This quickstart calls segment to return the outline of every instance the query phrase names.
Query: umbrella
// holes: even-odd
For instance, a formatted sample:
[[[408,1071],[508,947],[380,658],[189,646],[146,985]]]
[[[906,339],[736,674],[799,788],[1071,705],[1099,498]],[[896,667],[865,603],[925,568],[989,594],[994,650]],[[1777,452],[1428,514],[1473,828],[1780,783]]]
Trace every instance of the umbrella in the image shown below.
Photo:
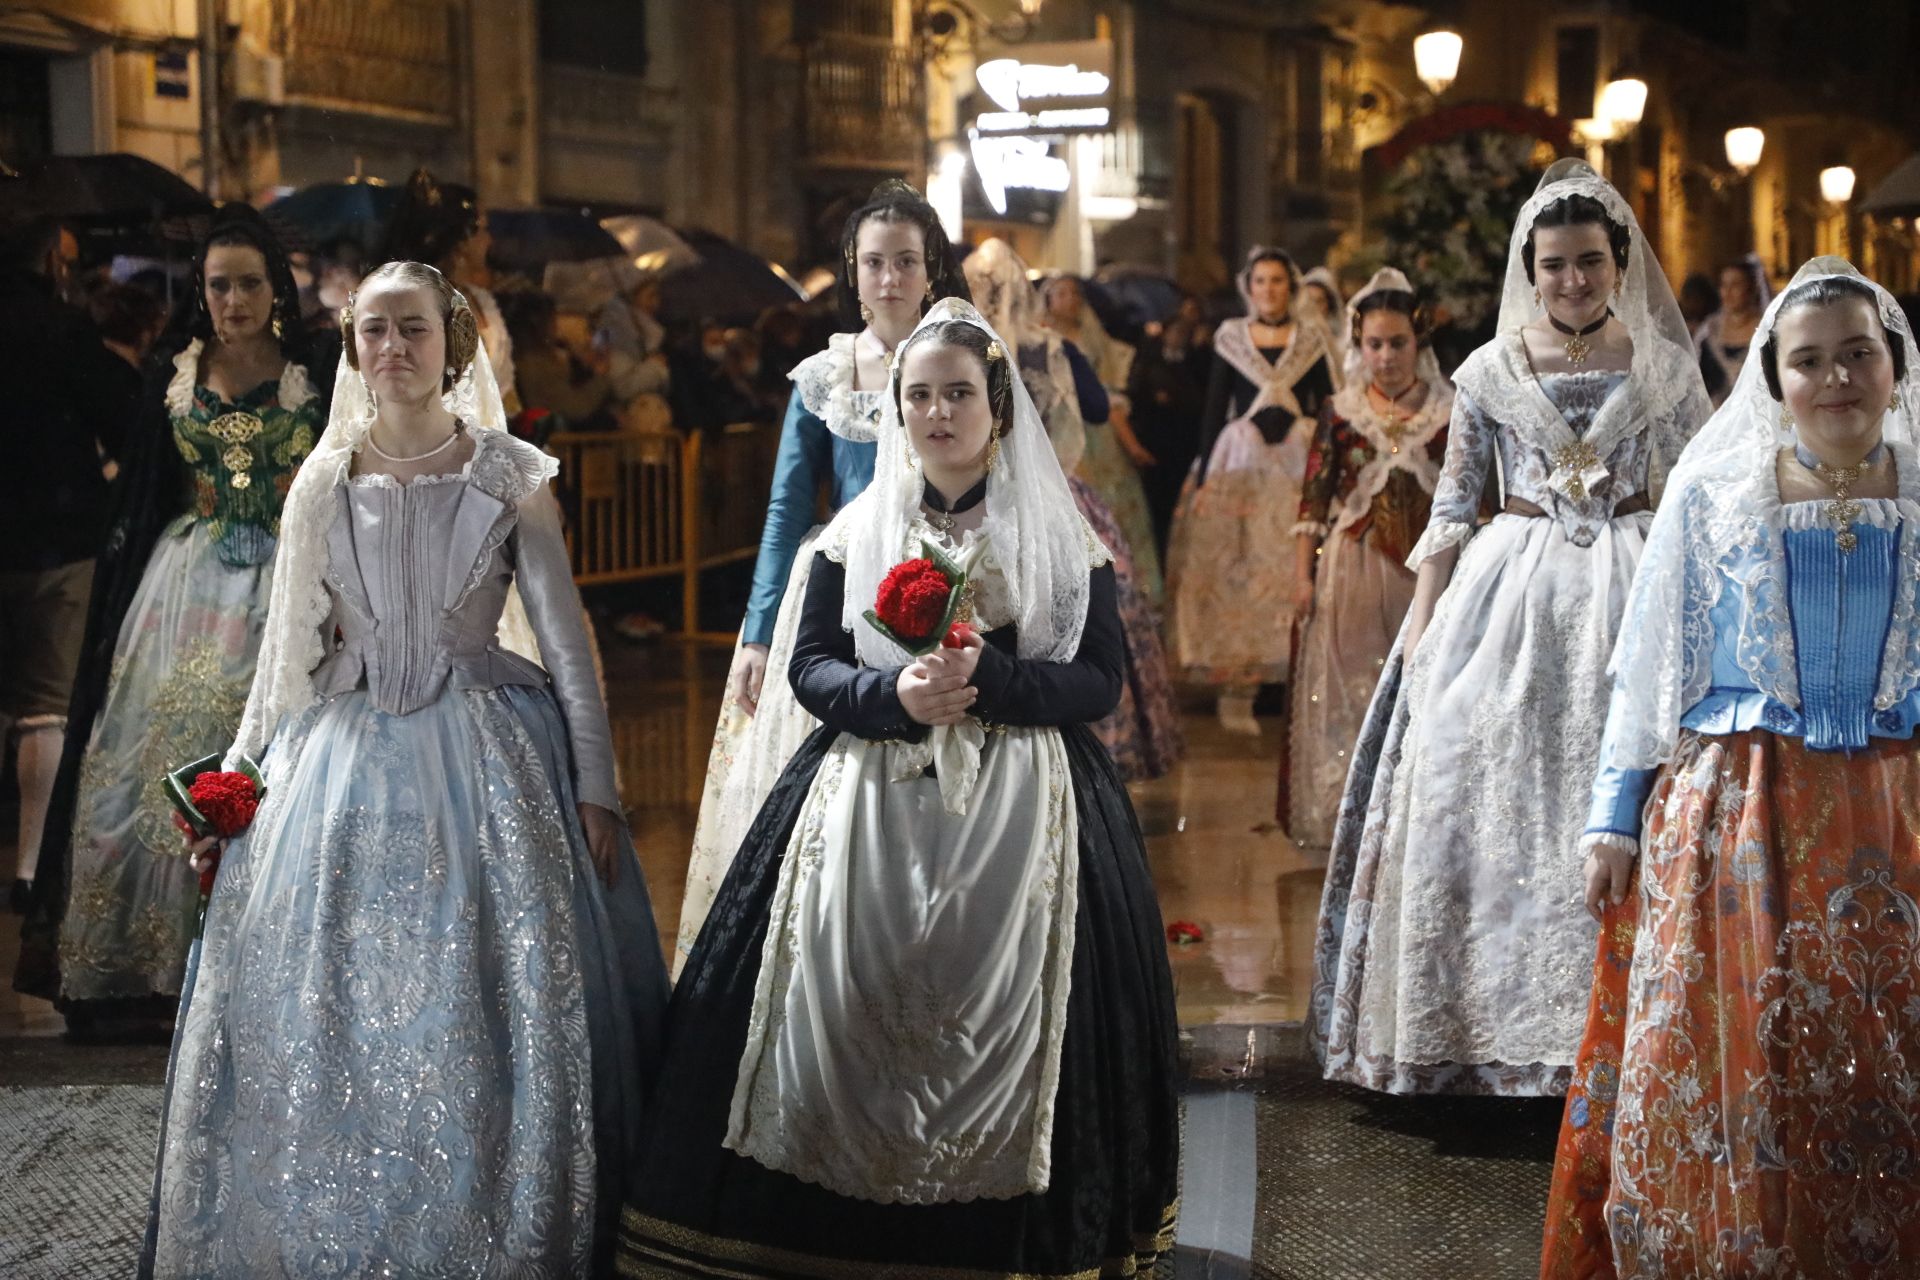
[[[1861,211],[1883,217],[1920,215],[1920,152],[1905,160],[1881,181],[1859,206]]]
[[[51,157],[28,169],[22,176],[6,184],[8,215],[19,217],[53,216],[72,227],[86,246],[107,253],[163,251],[168,244],[193,243],[203,231],[215,207],[206,196],[171,171],[142,157],[121,152],[100,155]]]
[[[489,209],[486,222],[493,238],[488,261],[497,268],[540,279],[549,262],[578,262],[623,255],[622,244],[590,216],[575,210],[538,208],[534,209]]]
[[[375,181],[351,180],[315,184],[268,204],[263,212],[269,223],[275,226],[290,247],[301,245],[323,247],[343,238],[356,243],[367,255],[379,251],[388,219],[402,198],[403,191]]]
[[[666,270],[662,278],[660,319],[666,324],[692,324],[708,317],[729,324],[750,324],[766,308],[806,301],[804,291],[781,267],[709,231],[683,228],[678,234],[698,257],[698,262]]]
[[[651,218],[639,215],[626,215],[603,219],[600,225],[618,240],[625,254],[642,270],[658,271],[697,263],[698,255],[681,236],[665,224]]]
[[[1093,279],[1086,283],[1084,292],[1109,331],[1138,332],[1145,324],[1166,320],[1177,308],[1183,295],[1179,285],[1165,272],[1150,267],[1128,264],[1109,264],[1098,271]]]

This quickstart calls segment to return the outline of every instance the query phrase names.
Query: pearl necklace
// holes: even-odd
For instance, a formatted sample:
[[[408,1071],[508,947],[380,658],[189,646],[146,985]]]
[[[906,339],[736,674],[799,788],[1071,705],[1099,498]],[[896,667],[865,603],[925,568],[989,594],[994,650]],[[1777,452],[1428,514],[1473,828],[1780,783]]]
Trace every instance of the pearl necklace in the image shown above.
[[[367,447],[381,459],[389,463],[405,465],[425,461],[441,453],[451,446],[459,438],[461,431],[457,424],[448,438],[439,445],[424,453],[408,457],[401,457],[390,454],[380,448],[369,430],[366,440]]]

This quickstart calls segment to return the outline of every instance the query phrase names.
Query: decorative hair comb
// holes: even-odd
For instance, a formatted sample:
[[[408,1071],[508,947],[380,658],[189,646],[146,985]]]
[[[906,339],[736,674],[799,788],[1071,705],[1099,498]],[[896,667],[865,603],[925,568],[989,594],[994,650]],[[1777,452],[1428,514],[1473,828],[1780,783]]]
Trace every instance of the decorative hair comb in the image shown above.
[[[1005,351],[999,340],[990,340],[986,350],[986,357],[990,362],[1003,360],[1007,357]]]

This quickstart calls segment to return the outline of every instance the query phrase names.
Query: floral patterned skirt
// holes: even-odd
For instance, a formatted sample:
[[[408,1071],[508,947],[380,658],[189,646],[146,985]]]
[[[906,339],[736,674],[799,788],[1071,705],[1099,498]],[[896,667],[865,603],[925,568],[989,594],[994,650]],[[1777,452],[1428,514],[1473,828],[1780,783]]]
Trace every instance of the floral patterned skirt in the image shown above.
[[[1194,683],[1233,689],[1285,681],[1289,673],[1296,545],[1291,530],[1297,518],[1301,480],[1312,422],[1302,418],[1284,444],[1255,444],[1243,450],[1247,465],[1221,466],[1219,448],[1203,486],[1189,480],[1176,510],[1168,544],[1169,646],[1178,678]]]
[[[1151,511],[1140,475],[1119,444],[1110,425],[1087,425],[1085,450],[1077,470],[1078,477],[1090,484],[1111,512],[1132,551],[1134,574],[1139,589],[1156,610],[1164,605],[1164,585]]]
[[[1295,844],[1308,848],[1328,848],[1353,752],[1367,708],[1413,599],[1415,575],[1362,539],[1338,532],[1327,539],[1317,582],[1315,612],[1304,628],[1291,700],[1290,738],[1281,791],[1287,802],[1279,816]]]
[[[1622,906],[1609,908],[1596,959],[1591,1006],[1558,1148],[1541,1269],[1542,1277],[1803,1276],[1854,1279],[1920,1275],[1920,809],[1920,741],[1879,740],[1853,755],[1809,751],[1801,742],[1754,730],[1722,737],[1686,734],[1656,785],[1634,889]]]
[[[820,529],[815,528],[800,542],[777,616],[759,702],[751,716],[735,704],[728,692],[723,691],[687,872],[672,969],[676,979],[703,925],[715,895],[753,821],[791,757],[819,722],[797,702],[787,678]],[[737,640],[733,656],[737,659],[742,645]]]
[[[120,630],[107,695],[81,767],[71,850],[70,896],[60,935],[61,995],[69,1001],[179,994],[197,907],[198,889],[162,787],[165,773],[231,745],[252,680],[271,584],[271,562],[239,568],[224,563],[204,523],[161,536]]]
[[[1094,733],[1111,754],[1123,778],[1130,782],[1163,777],[1184,756],[1184,746],[1156,612],[1140,583],[1134,545],[1094,488],[1076,475],[1068,481],[1077,505],[1093,530],[1112,553],[1116,579],[1116,597],[1126,647],[1126,678],[1116,710],[1093,726]]]

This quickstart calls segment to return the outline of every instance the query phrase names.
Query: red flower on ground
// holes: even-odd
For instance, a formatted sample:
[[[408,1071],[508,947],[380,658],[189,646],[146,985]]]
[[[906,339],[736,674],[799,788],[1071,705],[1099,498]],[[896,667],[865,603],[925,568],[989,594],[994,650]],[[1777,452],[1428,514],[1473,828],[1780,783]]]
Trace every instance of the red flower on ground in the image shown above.
[[[1168,942],[1175,945],[1185,945],[1204,942],[1206,937],[1200,927],[1190,921],[1181,920],[1173,922],[1166,927],[1166,934]]]
[[[189,788],[189,797],[194,806],[222,838],[232,838],[244,830],[253,820],[258,804],[258,793],[252,779],[242,772],[202,772]]]
[[[889,571],[879,589],[874,613],[896,636],[909,641],[923,640],[934,633],[945,614],[952,587],[946,575],[928,559],[916,558],[897,565]]]

